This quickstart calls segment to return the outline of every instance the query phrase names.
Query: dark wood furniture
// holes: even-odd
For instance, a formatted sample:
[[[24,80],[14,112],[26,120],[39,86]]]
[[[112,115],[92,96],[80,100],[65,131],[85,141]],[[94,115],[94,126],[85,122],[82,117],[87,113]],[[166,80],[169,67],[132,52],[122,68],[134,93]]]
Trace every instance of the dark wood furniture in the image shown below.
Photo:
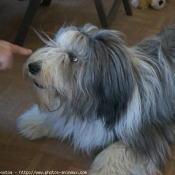
[[[39,5],[47,6],[50,5],[51,1],[52,0],[30,0],[29,3],[29,4],[23,19],[18,31],[16,37],[14,41],[14,44],[21,46],[22,46],[24,42],[27,35],[27,33],[34,17],[36,12]],[[122,1],[124,6],[126,14],[128,15],[132,15],[132,12],[129,0],[114,0],[114,2],[108,14],[105,14],[104,6],[102,0],[94,0],[94,1],[96,8],[101,24],[102,27],[105,28],[109,28],[114,18],[121,3]]]
[[[109,12],[107,13],[109,14],[105,14],[104,6],[102,2],[102,0],[94,0],[94,1],[97,11],[101,24],[102,27],[105,28],[109,28],[116,14],[121,3],[122,1],[125,9],[126,14],[130,16],[132,15],[132,10],[130,4],[131,3],[127,0],[114,0],[113,4]]]

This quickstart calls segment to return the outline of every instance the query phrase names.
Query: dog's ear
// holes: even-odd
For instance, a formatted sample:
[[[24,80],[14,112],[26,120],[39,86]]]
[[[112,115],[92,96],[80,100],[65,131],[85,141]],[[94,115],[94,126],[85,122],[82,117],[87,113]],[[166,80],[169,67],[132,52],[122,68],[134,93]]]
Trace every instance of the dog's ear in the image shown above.
[[[95,83],[97,99],[98,99],[97,114],[98,118],[102,118],[105,122],[106,126],[110,127],[114,125],[116,121],[118,121],[122,113],[126,111],[127,106],[132,96],[134,84],[131,61],[130,60],[130,56],[127,47],[123,41],[120,37],[120,33],[116,31],[102,30],[94,35],[92,40],[90,44],[92,45],[93,59],[97,62],[95,63],[96,69],[96,81]]]

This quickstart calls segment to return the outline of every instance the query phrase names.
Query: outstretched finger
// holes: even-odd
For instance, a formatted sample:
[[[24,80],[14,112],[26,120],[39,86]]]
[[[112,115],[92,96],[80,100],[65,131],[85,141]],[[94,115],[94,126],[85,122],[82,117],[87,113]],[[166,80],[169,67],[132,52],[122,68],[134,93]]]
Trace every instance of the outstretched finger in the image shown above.
[[[25,48],[15,45],[11,44],[11,49],[12,53],[20,54],[24,55],[28,55],[32,54],[32,50],[30,49]]]

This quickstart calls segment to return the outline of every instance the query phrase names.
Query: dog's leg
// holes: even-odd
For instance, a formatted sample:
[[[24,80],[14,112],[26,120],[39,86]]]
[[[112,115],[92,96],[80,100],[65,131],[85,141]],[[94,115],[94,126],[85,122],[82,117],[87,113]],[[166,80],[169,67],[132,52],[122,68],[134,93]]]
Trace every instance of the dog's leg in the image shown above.
[[[98,155],[91,166],[88,172],[88,175],[152,175],[155,173],[160,173],[156,168],[151,160],[146,158],[139,155],[135,155],[132,150],[126,147],[126,145],[121,142],[116,142],[107,148]]]
[[[18,118],[17,125],[18,128],[20,133],[25,137],[29,139],[35,139],[43,137],[47,137],[49,135],[50,131],[50,127],[47,126],[47,115],[39,112],[38,107],[36,104],[34,107],[33,107],[28,111]]]

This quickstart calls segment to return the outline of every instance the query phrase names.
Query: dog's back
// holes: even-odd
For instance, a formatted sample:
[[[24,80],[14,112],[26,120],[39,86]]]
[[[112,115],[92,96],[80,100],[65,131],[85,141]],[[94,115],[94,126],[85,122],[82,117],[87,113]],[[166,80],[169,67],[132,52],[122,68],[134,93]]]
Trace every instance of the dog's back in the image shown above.
[[[148,37],[143,40],[138,44],[136,46],[140,51],[145,53],[146,54],[151,56],[151,58],[155,58],[158,62],[162,60],[160,59],[163,58],[161,54],[171,62],[172,60],[169,59],[175,58],[175,25],[172,25],[168,27],[163,29],[159,34],[152,36]]]
[[[157,36],[160,37],[162,44],[164,47],[171,47],[175,46],[175,24],[173,25],[172,25],[162,30]]]

